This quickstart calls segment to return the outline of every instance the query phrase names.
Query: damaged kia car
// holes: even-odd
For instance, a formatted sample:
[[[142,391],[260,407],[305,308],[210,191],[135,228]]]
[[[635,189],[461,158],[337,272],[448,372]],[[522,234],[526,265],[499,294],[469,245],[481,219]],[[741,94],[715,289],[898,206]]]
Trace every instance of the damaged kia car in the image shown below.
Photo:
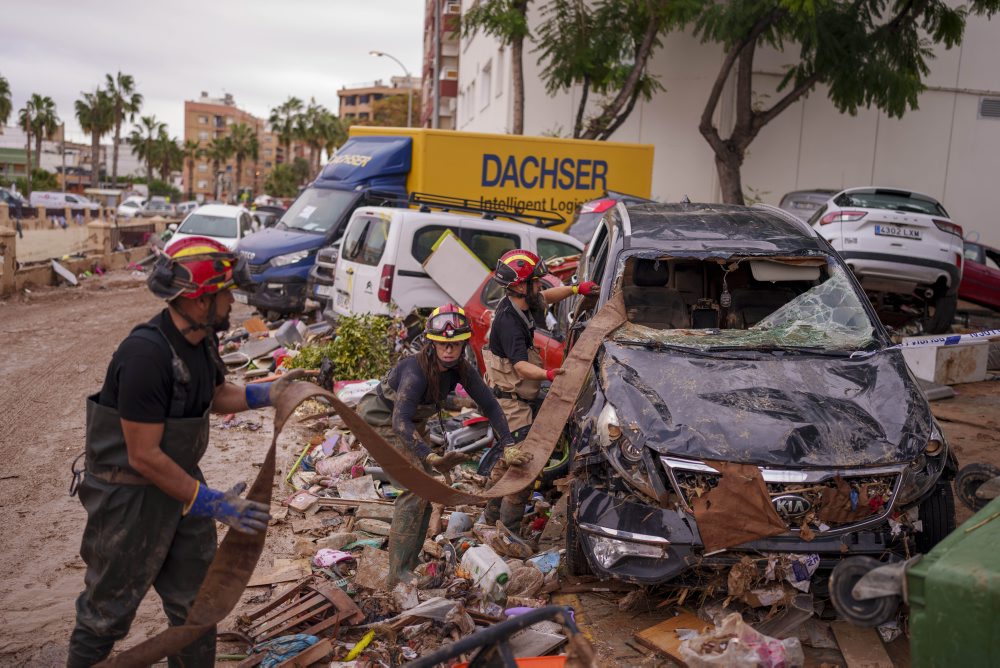
[[[568,426],[573,455],[567,530],[567,560],[570,570],[652,585],[760,555],[809,556],[810,574],[852,554],[890,560],[928,550],[954,528],[954,503],[950,483],[957,465],[923,394],[850,270],[827,242],[803,222],[774,207],[655,203],[619,204],[605,214],[581,259],[578,278],[600,284],[600,297],[579,297],[565,326],[570,342],[608,301],[623,310],[625,322],[606,335],[597,352]]]

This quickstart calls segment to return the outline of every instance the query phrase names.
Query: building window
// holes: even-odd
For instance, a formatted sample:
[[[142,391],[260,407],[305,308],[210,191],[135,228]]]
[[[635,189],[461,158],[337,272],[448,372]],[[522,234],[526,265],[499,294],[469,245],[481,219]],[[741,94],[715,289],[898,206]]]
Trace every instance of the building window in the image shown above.
[[[364,120],[369,118],[369,113],[367,112],[361,112],[358,114],[358,118]]]
[[[264,150],[264,153],[265,157],[271,157],[273,153],[273,149],[272,148],[268,148]]]
[[[222,116],[214,116],[214,124],[216,128],[219,128],[224,127],[224,120]]]
[[[498,98],[503,92],[503,88],[504,58],[505,54],[503,46],[498,51],[496,61],[496,71],[495,76],[496,90],[495,94]]]
[[[379,93],[377,93],[373,95],[373,100],[376,101],[383,99],[384,95]]]
[[[204,115],[200,115],[199,117],[198,115],[198,123],[204,125],[208,123],[208,117]]]
[[[209,132],[205,131],[199,131],[198,136],[199,141],[204,141],[209,139]]]
[[[370,100],[370,95],[368,94],[363,94],[358,96],[359,104],[369,104]]]
[[[205,163],[199,163],[197,167],[197,171],[202,172],[207,172],[208,170],[208,165]]]
[[[480,109],[485,109],[489,104],[491,97],[492,89],[492,61],[488,61],[482,69],[480,74],[481,79],[480,102],[479,100]]]
[[[205,180],[199,180],[197,183],[197,188],[200,190],[206,190],[208,187],[208,182]]]
[[[264,163],[264,167],[268,169],[270,169],[272,166],[272,162],[270,161],[265,161]]]

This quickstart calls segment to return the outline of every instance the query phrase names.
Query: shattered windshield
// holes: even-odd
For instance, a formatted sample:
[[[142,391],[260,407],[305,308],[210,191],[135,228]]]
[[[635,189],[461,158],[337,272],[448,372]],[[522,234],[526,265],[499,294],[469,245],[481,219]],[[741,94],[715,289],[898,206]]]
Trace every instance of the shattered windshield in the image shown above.
[[[623,276],[623,290],[628,320],[612,337],[616,342],[646,345],[667,345],[703,350],[731,350],[806,349],[840,351],[854,351],[868,346],[874,341],[875,329],[844,268],[833,261],[811,268],[815,277],[809,276],[804,267],[767,260],[732,259],[726,262],[657,260],[653,269],[644,268],[641,261]],[[667,277],[662,285],[653,284],[654,269]]]

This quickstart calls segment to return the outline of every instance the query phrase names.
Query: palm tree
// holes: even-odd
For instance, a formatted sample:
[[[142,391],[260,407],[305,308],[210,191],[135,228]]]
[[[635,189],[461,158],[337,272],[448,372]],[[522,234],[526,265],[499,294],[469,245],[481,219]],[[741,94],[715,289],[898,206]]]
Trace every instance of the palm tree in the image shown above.
[[[31,192],[32,155],[31,150],[31,145],[34,111],[30,98],[25,106],[18,111],[18,126],[25,132],[26,138],[26,155],[27,159],[26,164],[26,195]]]
[[[194,185],[194,172],[196,161],[204,155],[204,151],[197,140],[189,139],[184,142],[183,151],[187,166],[188,176],[187,180],[188,192],[188,199],[193,201],[194,197],[193,189]]]
[[[268,121],[273,131],[277,136],[282,145],[285,164],[291,164],[291,141],[296,138],[297,130],[297,118],[302,109],[303,103],[297,98],[290,96],[285,102],[271,110],[271,114]]]
[[[215,199],[220,199],[220,181],[219,177],[221,164],[226,163],[233,154],[233,148],[229,136],[225,137],[215,137],[210,143],[207,152],[208,157],[212,160],[212,166],[214,178],[214,189]]]
[[[148,185],[152,180],[155,155],[155,143],[161,129],[165,130],[165,124],[157,120],[155,115],[140,117],[140,123],[135,125],[126,140],[133,150],[134,155],[146,164],[146,181]]]
[[[115,77],[106,74],[106,84],[107,92],[113,102],[114,134],[112,173],[112,181],[117,184],[117,172],[122,122],[127,118],[128,122],[133,122],[143,102],[143,96],[135,91],[135,82],[132,76],[119,71]]]
[[[12,112],[12,103],[10,86],[8,80],[0,74],[0,134],[2,134],[2,128],[8,121]]]
[[[34,110],[34,117],[32,121],[32,132],[35,142],[35,156],[40,160],[41,145],[43,140],[51,139],[59,128],[60,120],[57,114],[54,101],[48,96],[33,94],[29,100]]]
[[[100,179],[100,140],[102,136],[109,133],[114,128],[113,109],[113,103],[106,91],[99,88],[93,93],[83,93],[83,98],[75,102],[76,116],[83,131],[91,134],[92,146],[91,152],[92,170],[92,187],[98,187]]]
[[[160,172],[161,180],[169,183],[171,172],[183,166],[184,154],[176,139],[169,136],[165,126],[162,126],[159,131],[153,145],[153,160]]]
[[[310,148],[310,169],[313,174],[318,174],[321,168],[321,151],[325,149],[329,154],[332,150],[346,141],[347,133],[340,119],[324,107],[311,100],[309,107],[300,117],[298,138],[305,142]]]
[[[235,190],[238,198],[241,192],[241,182],[244,158],[249,157],[256,161],[258,155],[259,143],[255,129],[244,123],[237,123],[230,126],[229,140],[231,149],[236,161],[236,177]]]

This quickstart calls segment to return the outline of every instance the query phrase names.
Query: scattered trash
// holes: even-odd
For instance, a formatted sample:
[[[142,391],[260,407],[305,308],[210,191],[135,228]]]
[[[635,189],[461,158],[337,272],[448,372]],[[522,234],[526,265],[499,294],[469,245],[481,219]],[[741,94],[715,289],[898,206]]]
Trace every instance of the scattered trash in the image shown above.
[[[740,668],[746,666],[757,666],[767,668],[791,668],[804,665],[804,655],[798,637],[780,640],[766,636],[747,625],[737,612],[727,616],[719,626],[684,640],[679,647],[680,657],[689,668]]]
[[[346,561],[354,561],[354,556],[350,553],[338,550],[334,550],[327,548],[321,548],[313,558],[312,563],[319,568],[329,568],[334,565]]]
[[[485,544],[468,548],[461,558],[461,567],[470,577],[474,585],[479,588],[488,599],[496,601],[503,599],[505,588],[511,577],[511,570],[501,557],[490,547]]]

